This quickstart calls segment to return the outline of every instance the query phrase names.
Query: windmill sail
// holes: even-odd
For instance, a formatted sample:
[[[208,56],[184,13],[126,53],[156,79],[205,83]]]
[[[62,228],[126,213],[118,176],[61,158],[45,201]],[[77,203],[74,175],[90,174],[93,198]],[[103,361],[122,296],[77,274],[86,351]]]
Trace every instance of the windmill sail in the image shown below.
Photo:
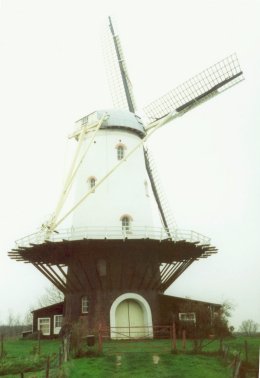
[[[187,111],[195,106],[216,95],[243,80],[243,77],[236,54],[232,54],[223,60],[210,67],[182,84],[168,93],[154,101],[144,108],[144,111],[148,118],[152,120],[158,120],[170,113],[178,113]]]
[[[109,30],[106,31],[105,37],[103,45],[103,49],[105,60],[108,80],[113,103],[114,107],[117,108],[128,110],[131,112],[135,112],[135,103],[133,94],[131,81],[130,81],[124,56],[121,44],[119,37],[115,32],[112,22],[111,18],[109,16]]]
[[[162,223],[166,231],[167,236],[171,239],[175,238],[172,233],[177,227],[174,219],[171,213],[169,205],[160,185],[160,182],[158,178],[158,173],[155,166],[154,160],[151,154],[146,147],[144,149],[144,153],[146,168],[151,185],[155,200],[157,204],[160,214]]]

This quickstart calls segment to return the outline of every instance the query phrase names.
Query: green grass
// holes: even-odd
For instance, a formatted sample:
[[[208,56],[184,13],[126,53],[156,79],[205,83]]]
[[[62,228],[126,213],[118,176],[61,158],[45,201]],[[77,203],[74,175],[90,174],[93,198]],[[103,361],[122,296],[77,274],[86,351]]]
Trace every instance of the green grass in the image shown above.
[[[121,355],[121,365],[118,365],[117,359],[115,355],[105,356],[97,358],[79,359],[68,362],[64,367],[72,378],[78,378],[82,377],[91,378],[101,378],[110,377],[127,378],[131,377],[142,378],[191,378],[200,378],[204,377],[211,378],[226,378],[230,376],[230,370],[226,367],[217,359],[213,357],[188,355],[168,354],[157,354],[159,360],[157,364],[153,364],[153,353],[143,352],[145,353],[126,353]]]
[[[247,340],[248,346],[248,362],[254,366],[258,366],[259,360],[260,341],[260,337],[244,337],[240,336],[235,338],[229,339],[223,343],[229,346],[231,350],[239,352],[242,360],[246,360],[245,351],[245,340]]]
[[[24,378],[45,378],[44,368],[46,363],[46,357],[51,355],[51,373],[50,377],[71,377],[76,378],[80,377],[107,378],[113,377],[124,378],[132,377],[143,378],[151,377],[170,378],[200,378],[204,377],[211,378],[227,378],[231,376],[231,367],[226,364],[216,353],[219,348],[219,341],[214,341],[208,344],[205,349],[205,354],[196,355],[191,353],[192,347],[192,342],[187,339],[186,352],[182,352],[182,346],[181,341],[177,341],[178,353],[171,353],[172,346],[170,340],[155,340],[140,342],[112,341],[106,341],[104,344],[103,354],[96,357],[88,357],[73,359],[63,365],[62,369],[63,375],[58,371],[58,353],[60,345],[60,341],[56,340],[47,340],[41,341],[41,352],[40,357],[35,351],[39,342],[32,340],[4,341],[5,358],[0,359],[0,375],[7,374],[6,378],[21,377],[16,373],[25,372]],[[257,338],[248,338],[248,346],[249,362],[257,366],[260,337]],[[224,344],[229,345],[231,356],[234,351],[241,351],[241,357],[244,358],[244,344],[245,338],[239,337],[225,340]],[[155,364],[153,358],[158,359]]]
[[[34,349],[38,348],[38,341],[36,340],[20,340],[14,339],[16,340],[5,340],[4,343],[4,350],[6,354],[10,357],[15,357],[20,356],[21,358],[26,357],[29,355],[27,354],[32,354]],[[59,348],[60,344],[60,340],[41,340],[40,343],[41,353],[45,355],[51,354],[57,352]]]
[[[52,361],[56,360],[59,349],[60,342],[56,340],[49,341],[47,340],[42,340],[40,344],[40,354],[37,353],[38,347],[38,341],[30,340],[4,340],[4,357],[0,361],[0,376],[8,373],[10,377],[14,377],[17,372],[26,372],[31,371],[38,370],[42,368],[46,362],[47,356],[50,356]]]

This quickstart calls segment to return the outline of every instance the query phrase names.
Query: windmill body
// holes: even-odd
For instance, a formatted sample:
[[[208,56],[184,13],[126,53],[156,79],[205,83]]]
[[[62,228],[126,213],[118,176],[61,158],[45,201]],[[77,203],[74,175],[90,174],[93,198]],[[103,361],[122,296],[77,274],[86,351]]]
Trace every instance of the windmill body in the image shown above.
[[[102,185],[93,191],[92,195],[77,208],[72,215],[72,225],[75,229],[93,227],[93,233],[98,227],[102,235],[106,231],[108,236],[122,237],[121,231],[129,225],[128,235],[135,238],[135,230],[154,227],[150,201],[151,197],[148,185],[149,180],[146,169],[142,144],[137,151],[107,178]],[[76,203],[83,197],[87,190],[95,186],[119,161],[124,159],[128,152],[138,144],[145,134],[144,127],[140,118],[126,110],[113,110],[98,111],[76,123],[76,127],[80,128],[83,121],[86,125],[91,122],[100,120],[103,115],[106,117],[91,145],[87,157],[82,163],[75,179],[75,199]],[[83,151],[90,143],[94,131],[88,131],[85,135],[82,147]]]
[[[70,284],[66,293],[65,318],[71,321],[85,320],[88,328],[95,328],[100,323],[112,326],[111,337],[117,337],[117,333],[113,331],[114,327],[127,327],[127,331],[123,332],[124,336],[152,336],[152,329],[135,330],[129,331],[129,324],[151,328],[154,318],[158,317],[158,294],[161,290],[160,266],[161,262],[157,250],[154,254],[152,246],[147,239],[165,239],[167,235],[162,225],[158,228],[154,226],[151,202],[153,195],[150,187],[142,141],[146,133],[141,118],[126,110],[113,109],[94,112],[75,123],[78,130],[84,125],[87,130],[82,145],[82,151],[91,143],[91,148],[88,153],[88,158],[82,162],[75,181],[75,204],[86,194],[86,189],[93,190],[88,199],[75,209],[72,218],[71,238],[77,239],[68,246],[75,254],[68,265],[67,280]],[[105,115],[104,121],[92,142],[93,132],[90,126],[94,122],[98,122]],[[82,298],[87,298],[88,306],[87,319],[82,312]],[[107,172],[112,172],[100,187],[96,187],[100,178],[104,178]],[[127,158],[127,153],[137,147],[134,154]],[[121,160],[121,166],[113,170]],[[80,229],[83,236],[77,235]],[[158,244],[159,240],[154,241]]]
[[[76,139],[77,149],[63,190],[54,214],[41,231],[16,241],[18,246],[9,253],[10,257],[19,261],[30,262],[66,296],[63,311],[64,323],[81,321],[87,330],[99,328],[100,324],[109,328],[111,338],[153,337],[153,325],[172,321],[172,314],[180,312],[170,298],[164,297],[165,307],[161,306],[163,293],[192,263],[200,258],[205,258],[216,252],[209,239],[193,231],[182,231],[172,225],[160,191],[153,164],[146,146],[147,139],[162,125],[185,113],[241,80],[242,76],[236,57],[233,55],[211,67],[151,104],[146,113],[151,122],[145,126],[141,119],[136,115],[132,91],[119,39],[115,34],[110,20],[110,41],[112,45],[112,61],[117,63],[116,76],[119,96],[115,102],[120,104],[120,109],[101,110],[90,114],[76,122],[76,129],[71,136]],[[74,189],[74,204],[68,212],[62,215],[63,206],[70,192],[73,183]],[[153,218],[152,203],[155,199],[158,209],[158,217],[162,224]],[[62,230],[63,220],[71,215],[71,228]],[[38,329],[42,329],[38,321]]]

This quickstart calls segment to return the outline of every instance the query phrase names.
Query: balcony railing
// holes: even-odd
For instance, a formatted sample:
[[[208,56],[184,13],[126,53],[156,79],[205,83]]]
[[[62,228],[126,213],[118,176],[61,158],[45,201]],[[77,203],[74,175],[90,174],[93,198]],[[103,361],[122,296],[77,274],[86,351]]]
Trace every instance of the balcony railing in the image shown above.
[[[187,230],[172,229],[167,232],[165,228],[147,227],[132,227],[129,229],[125,229],[121,227],[89,227],[75,228],[70,228],[55,231],[48,235],[46,230],[33,233],[16,241],[16,245],[19,247],[27,247],[33,244],[41,244],[47,241],[56,242],[60,242],[64,240],[71,241],[86,239],[143,239],[164,240],[169,239],[169,233],[173,241],[177,241],[184,240],[188,242],[196,242],[199,244],[209,244],[211,239],[195,231]]]

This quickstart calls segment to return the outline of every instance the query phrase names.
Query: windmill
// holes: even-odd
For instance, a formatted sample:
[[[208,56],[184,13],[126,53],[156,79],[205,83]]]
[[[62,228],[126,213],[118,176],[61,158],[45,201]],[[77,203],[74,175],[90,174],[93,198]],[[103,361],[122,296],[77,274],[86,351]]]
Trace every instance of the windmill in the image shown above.
[[[77,146],[65,184],[53,215],[40,231],[17,241],[17,247],[8,253],[11,258],[33,264],[44,276],[65,294],[64,320],[72,322],[83,318],[88,328],[95,328],[101,323],[111,327],[111,337],[120,337],[153,336],[152,325],[160,323],[161,319],[159,297],[193,262],[201,258],[205,258],[218,251],[210,243],[210,239],[196,232],[179,230],[176,226],[161,191],[152,159],[147,147],[146,142],[160,127],[191,110],[230,87],[240,82],[243,78],[236,55],[232,55],[205,70],[144,108],[148,121],[146,125],[137,114],[133,93],[120,41],[109,18],[107,41],[105,47],[110,69],[110,79],[114,109],[96,111],[76,121],[76,128],[70,137],[76,140]],[[151,197],[155,198],[162,225],[158,228],[153,225],[151,206]],[[63,207],[74,186],[74,205],[68,210]],[[62,229],[61,225],[70,216],[72,220],[70,228]],[[134,326],[142,327],[138,335],[130,328]],[[121,336],[115,331],[116,327],[121,327]]]

